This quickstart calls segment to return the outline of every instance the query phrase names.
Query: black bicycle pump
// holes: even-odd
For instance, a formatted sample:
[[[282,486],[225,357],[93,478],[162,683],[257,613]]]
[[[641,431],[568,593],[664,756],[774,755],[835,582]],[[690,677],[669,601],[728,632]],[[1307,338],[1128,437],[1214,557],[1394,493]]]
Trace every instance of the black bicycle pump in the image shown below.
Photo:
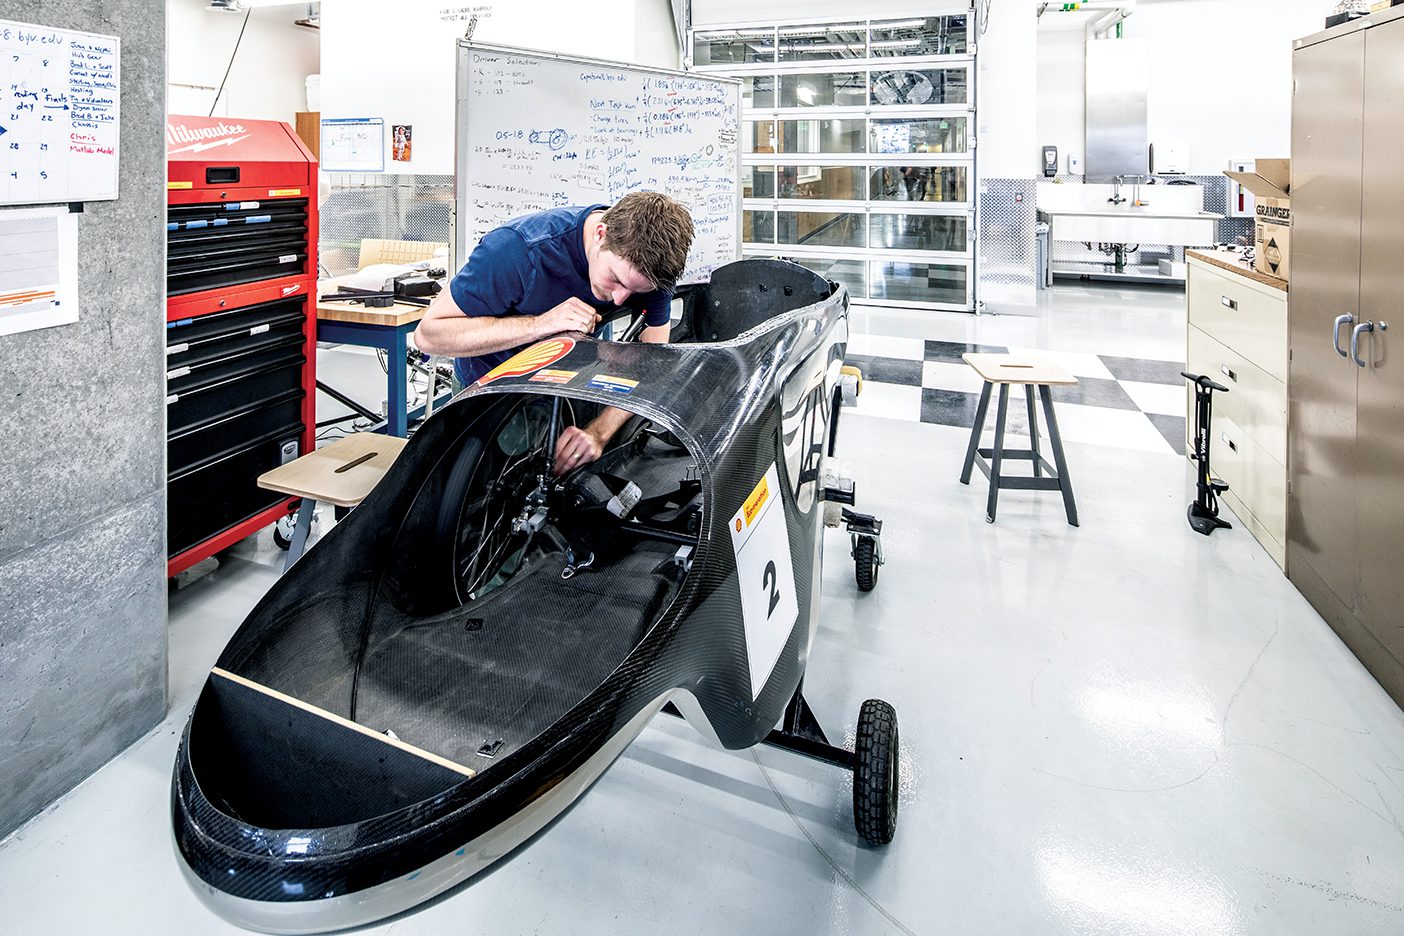
[[[1210,472],[1210,433],[1213,391],[1228,392],[1228,388],[1205,376],[1182,372],[1182,376],[1191,381],[1195,388],[1195,448],[1194,457],[1197,463],[1197,497],[1189,506],[1187,513],[1189,525],[1197,532],[1207,536],[1218,528],[1232,528],[1232,524],[1219,518],[1218,494],[1229,489],[1227,482],[1213,478]]]

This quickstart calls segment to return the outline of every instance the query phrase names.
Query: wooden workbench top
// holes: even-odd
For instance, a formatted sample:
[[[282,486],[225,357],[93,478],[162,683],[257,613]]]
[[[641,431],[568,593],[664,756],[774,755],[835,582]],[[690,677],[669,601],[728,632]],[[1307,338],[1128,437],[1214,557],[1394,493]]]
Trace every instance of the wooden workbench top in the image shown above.
[[[1286,292],[1289,288],[1287,282],[1260,272],[1242,262],[1240,253],[1226,250],[1185,250],[1186,259],[1196,259],[1221,269],[1236,273],[1261,284]]]
[[[356,303],[319,298],[317,305],[317,320],[395,327],[416,323],[425,315],[427,307],[397,302],[390,307],[380,308],[366,308],[363,303]]]

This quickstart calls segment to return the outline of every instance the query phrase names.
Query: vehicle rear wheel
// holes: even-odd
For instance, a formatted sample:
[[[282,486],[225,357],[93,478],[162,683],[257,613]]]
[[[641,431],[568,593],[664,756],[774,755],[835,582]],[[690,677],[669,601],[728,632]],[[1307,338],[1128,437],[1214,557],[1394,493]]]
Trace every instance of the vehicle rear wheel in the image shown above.
[[[857,726],[853,794],[854,817],[857,833],[866,841],[876,846],[890,843],[894,837],[898,811],[899,765],[898,725],[895,709],[885,701],[870,698],[861,705]]]
[[[876,542],[872,537],[859,535],[854,545],[853,554],[855,565],[856,578],[858,589],[863,592],[870,592],[875,586],[878,575],[878,564],[876,554]]]

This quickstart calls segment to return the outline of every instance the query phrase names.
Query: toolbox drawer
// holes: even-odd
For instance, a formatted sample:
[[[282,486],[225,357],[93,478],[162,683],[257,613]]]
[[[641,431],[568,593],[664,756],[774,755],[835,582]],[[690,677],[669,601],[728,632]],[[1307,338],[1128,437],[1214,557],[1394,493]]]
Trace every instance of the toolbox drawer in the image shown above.
[[[202,351],[212,346],[238,342],[242,338],[251,338],[294,323],[300,325],[305,321],[306,297],[297,297],[292,299],[261,303],[233,309],[225,309],[168,323],[166,335],[167,361],[177,360],[184,355]]]
[[[272,199],[259,201],[225,202],[168,206],[167,235],[167,294],[172,296],[214,288],[306,273],[309,247],[308,203],[306,199]]]
[[[289,426],[286,432],[275,434],[200,467],[172,475],[168,483],[168,556],[172,557],[235,526],[241,522],[285,500],[287,495],[259,488],[255,480],[263,473],[282,464],[282,443],[300,438],[302,427],[298,426]]]
[[[266,362],[256,362],[248,368],[220,381],[191,388],[167,397],[167,416],[168,436],[221,418],[244,407],[290,392],[303,390],[304,359],[300,349]]]
[[[293,433],[300,439],[302,432],[302,403],[305,393],[300,387],[274,398],[236,408],[214,419],[205,421],[168,436],[168,474],[176,475],[205,463],[217,460],[257,440],[293,427]]]

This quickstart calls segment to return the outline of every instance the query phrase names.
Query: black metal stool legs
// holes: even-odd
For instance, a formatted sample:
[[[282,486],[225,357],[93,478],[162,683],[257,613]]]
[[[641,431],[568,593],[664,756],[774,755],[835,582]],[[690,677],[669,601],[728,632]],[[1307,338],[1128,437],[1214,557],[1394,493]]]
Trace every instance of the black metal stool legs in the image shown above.
[[[961,484],[969,484],[978,449],[979,440],[987,414],[993,385],[986,381],[981,393],[975,417],[974,425],[967,451],[960,480]]]
[[[1075,527],[1079,526],[1077,511],[1071,486],[1067,471],[1066,461],[1052,403],[1050,386],[1040,385],[1039,390],[1048,424],[1050,438],[1058,479],[1058,486],[1061,491],[1069,524]]]
[[[1005,435],[1008,425],[1009,383],[1001,383],[994,438],[992,448],[981,448],[979,444],[994,384],[986,380],[980,399],[960,478],[961,483],[969,484],[974,466],[978,466],[990,481],[986,518],[992,524],[996,518],[999,489],[1038,490],[1059,490],[1062,496],[1068,523],[1075,527],[1079,525],[1077,512],[1049,386],[1045,384],[1038,385],[1054,461],[1050,465],[1040,449],[1039,426],[1033,384],[1024,384],[1031,444],[1028,450],[1005,450]],[[1008,477],[1002,474],[1005,459],[1026,460],[1032,463],[1034,477],[1020,476]]]

